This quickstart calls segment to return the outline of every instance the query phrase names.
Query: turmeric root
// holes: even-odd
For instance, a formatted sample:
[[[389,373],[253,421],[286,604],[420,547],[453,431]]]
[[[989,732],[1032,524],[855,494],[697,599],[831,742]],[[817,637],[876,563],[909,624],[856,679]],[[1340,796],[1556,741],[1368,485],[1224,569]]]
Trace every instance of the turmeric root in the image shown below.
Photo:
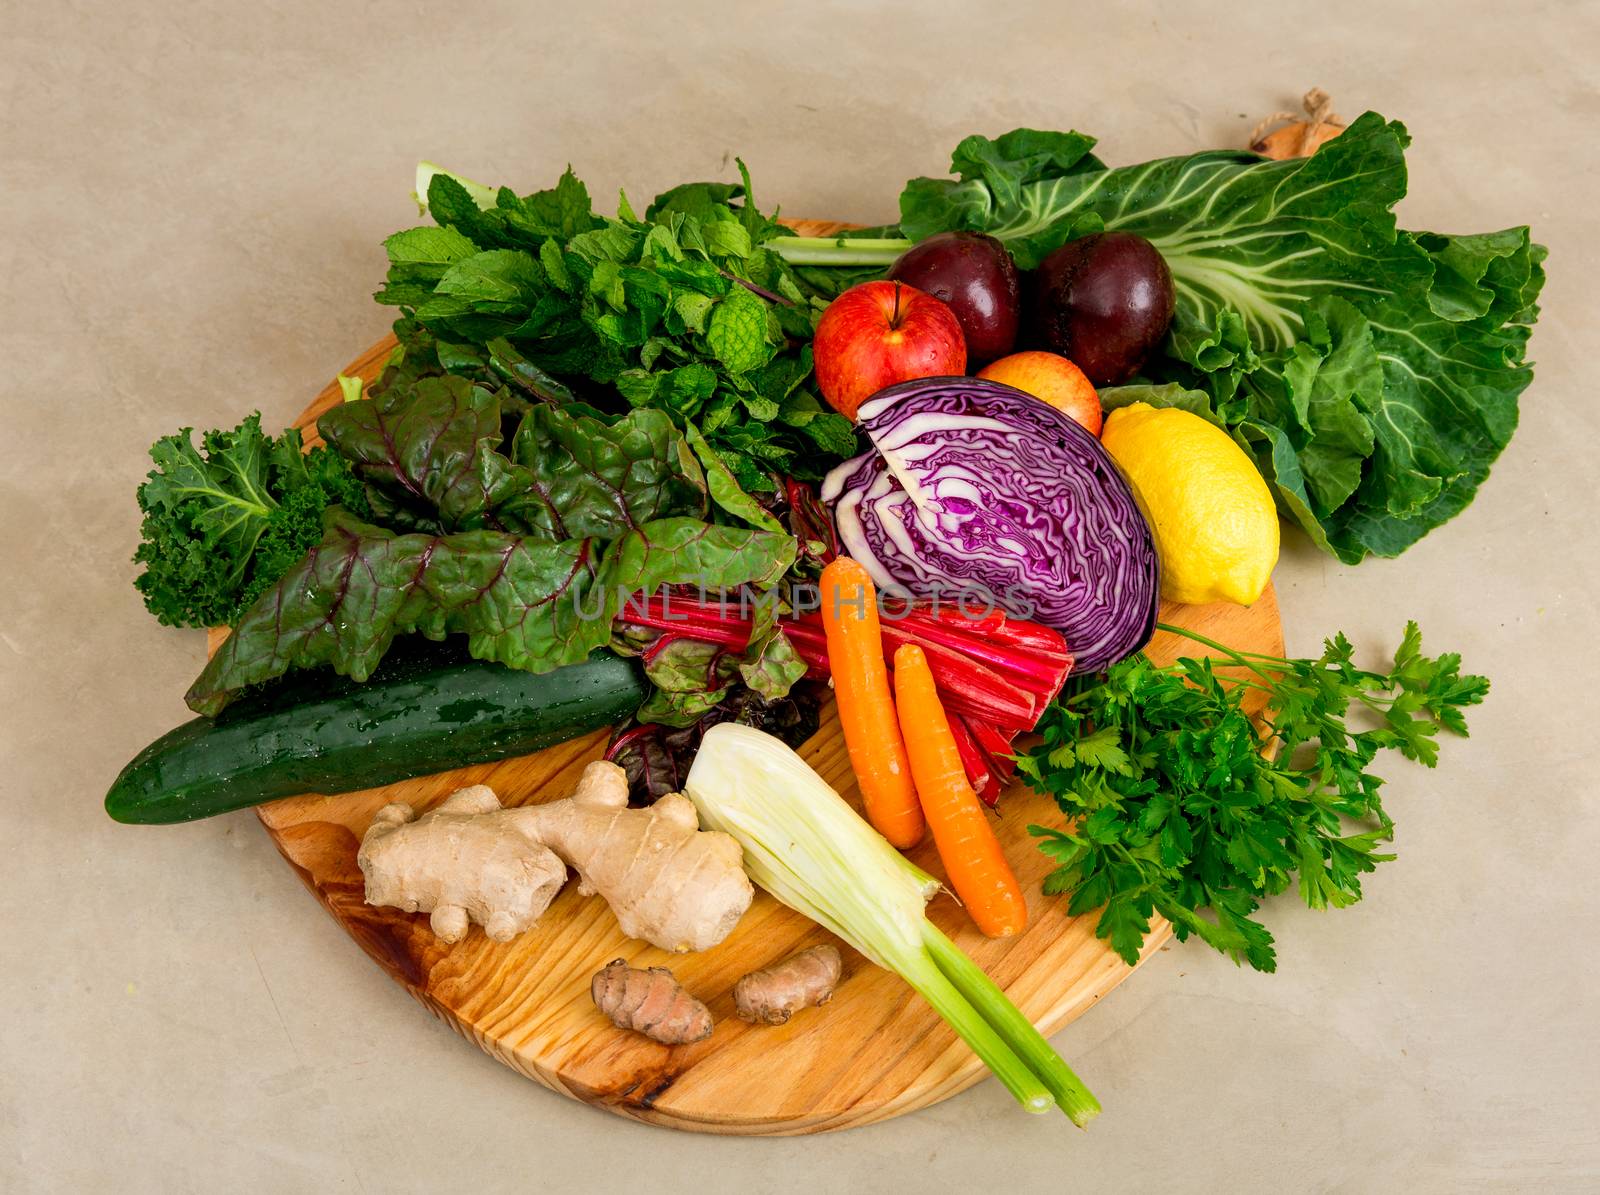
[[[713,1029],[712,1017],[705,1004],[688,993],[667,968],[653,967],[646,970],[629,967],[620,957],[595,974],[591,983],[591,995],[596,1008],[620,1028],[633,1030],[663,1044],[676,1045],[697,1042],[709,1036]]]
[[[841,975],[841,956],[833,945],[820,945],[800,952],[774,966],[749,973],[738,981],[733,990],[737,1016],[744,1021],[773,1025],[785,1024],[799,1009],[825,1004],[830,999]]]
[[[479,784],[456,792],[420,819],[404,802],[383,806],[363,839],[357,860],[366,880],[366,903],[431,913],[432,932],[449,944],[464,937],[470,921],[483,925],[488,938],[504,942],[534,925],[566,881],[567,869],[553,851],[529,841],[496,818],[501,803],[490,788]]]
[[[599,760],[588,765],[570,800],[520,808],[507,814],[526,837],[549,846],[579,873],[581,894],[599,893],[610,905],[624,933],[672,952],[707,950],[727,937],[751,902],[754,890],[742,867],[742,848],[729,834],[699,831],[695,806],[682,794],[668,794],[645,810],[629,809],[627,779],[621,767]]]
[[[447,943],[461,940],[470,921],[482,924],[491,940],[503,941],[533,926],[561,887],[569,864],[579,872],[581,894],[600,893],[613,908],[623,932],[670,951],[702,950],[718,944],[732,931],[754,896],[737,841],[724,833],[699,831],[695,809],[682,795],[668,795],[648,809],[628,809],[625,774],[616,765],[598,760],[587,767],[572,798],[543,805],[505,809],[486,785],[463,789],[419,819],[408,805],[397,803],[381,809],[364,838],[357,860],[366,879],[366,902],[431,913],[434,932]]]

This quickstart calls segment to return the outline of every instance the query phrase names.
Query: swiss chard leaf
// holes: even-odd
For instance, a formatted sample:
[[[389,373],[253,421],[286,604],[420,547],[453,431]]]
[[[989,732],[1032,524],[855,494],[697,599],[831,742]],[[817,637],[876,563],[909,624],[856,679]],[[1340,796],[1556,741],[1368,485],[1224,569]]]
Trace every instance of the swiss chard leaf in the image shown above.
[[[707,509],[706,479],[690,448],[664,412],[642,408],[608,424],[599,419],[560,408],[536,406],[527,414],[513,441],[512,456],[529,478],[529,489],[509,505],[521,529],[553,539],[593,536],[608,541],[655,519],[673,516],[703,517]]]
[[[411,387],[387,389],[373,399],[345,403],[329,410],[318,420],[318,431],[370,487],[381,492],[380,503],[394,517],[400,508],[410,513],[405,525],[437,524],[440,529],[505,528],[496,508],[531,488],[531,476],[497,451],[503,437],[499,396],[458,376],[426,377]]]
[[[394,533],[332,510],[325,539],[246,611],[185,697],[195,712],[214,717],[242,688],[272,679],[293,668],[323,665],[364,681],[398,634],[417,632],[433,639],[464,632],[472,656],[539,673],[579,661],[611,639],[613,618],[629,595],[671,584],[700,584],[714,588],[774,585],[794,560],[794,540],[760,531],[709,525],[692,518],[660,518],[605,544],[592,537],[555,542],[482,529],[439,536]]]

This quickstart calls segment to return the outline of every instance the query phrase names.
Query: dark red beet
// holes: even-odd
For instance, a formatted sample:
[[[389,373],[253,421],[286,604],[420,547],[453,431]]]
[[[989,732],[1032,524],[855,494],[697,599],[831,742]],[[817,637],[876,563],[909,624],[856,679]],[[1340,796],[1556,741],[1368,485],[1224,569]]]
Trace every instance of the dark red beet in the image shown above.
[[[965,335],[969,366],[978,366],[1014,351],[1020,318],[1020,278],[1010,254],[998,239],[976,232],[945,232],[927,238],[899,257],[886,275],[939,298],[951,307]]]
[[[1074,240],[1047,255],[1030,277],[1027,338],[1029,344],[1059,352],[1074,362],[1097,387],[1119,383],[1133,376],[1167,332],[1174,313],[1175,293],[1170,270],[1156,247],[1143,237],[1123,232],[1105,232]]]

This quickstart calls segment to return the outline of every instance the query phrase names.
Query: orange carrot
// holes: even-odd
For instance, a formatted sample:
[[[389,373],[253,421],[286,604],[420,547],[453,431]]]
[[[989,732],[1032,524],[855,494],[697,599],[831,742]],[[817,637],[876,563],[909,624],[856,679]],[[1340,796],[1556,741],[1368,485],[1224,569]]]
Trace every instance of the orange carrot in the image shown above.
[[[822,610],[829,664],[842,728],[869,822],[895,847],[908,850],[924,837],[925,824],[892,700],[883,651],[880,621],[872,578],[860,564],[843,556],[828,564],[820,578]]]
[[[1026,900],[981,805],[966,777],[961,758],[922,647],[910,643],[897,649],[894,656],[894,681],[899,717],[917,792],[953,889],[980,930],[990,937],[1008,937],[1021,932],[1027,924]]]

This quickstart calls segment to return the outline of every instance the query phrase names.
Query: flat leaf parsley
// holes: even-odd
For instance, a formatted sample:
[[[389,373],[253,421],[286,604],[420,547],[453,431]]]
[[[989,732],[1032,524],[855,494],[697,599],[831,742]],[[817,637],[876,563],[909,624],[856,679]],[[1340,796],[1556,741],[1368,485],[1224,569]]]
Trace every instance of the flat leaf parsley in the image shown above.
[[[1381,779],[1367,770],[1380,750],[1392,749],[1431,768],[1437,760],[1439,728],[1466,736],[1464,707],[1482,702],[1490,684],[1485,677],[1461,674],[1459,654],[1424,657],[1417,625],[1409,622],[1389,672],[1370,672],[1354,666],[1352,644],[1341,634],[1326,642],[1321,657],[1294,659],[1237,651],[1178,627],[1161,627],[1218,653],[1160,669],[1142,654],[1121,662],[1089,686],[1053,702],[1039,725],[1041,742],[1018,757],[1019,774],[1034,788],[1053,797],[1074,823],[1069,829],[1029,826],[1057,867],[1045,880],[1045,892],[1068,895],[1073,916],[1101,910],[1096,929],[1130,965],[1137,961],[1154,913],[1169,919],[1180,941],[1194,935],[1235,959],[1263,971],[1275,970],[1274,938],[1254,916],[1262,900],[1295,884],[1310,908],[1341,907],[1361,899],[1361,876],[1394,856],[1378,850],[1394,828],[1380,798]],[[1251,690],[1267,694],[1258,724],[1241,705]],[[1357,731],[1345,719],[1362,710],[1373,724]]]

